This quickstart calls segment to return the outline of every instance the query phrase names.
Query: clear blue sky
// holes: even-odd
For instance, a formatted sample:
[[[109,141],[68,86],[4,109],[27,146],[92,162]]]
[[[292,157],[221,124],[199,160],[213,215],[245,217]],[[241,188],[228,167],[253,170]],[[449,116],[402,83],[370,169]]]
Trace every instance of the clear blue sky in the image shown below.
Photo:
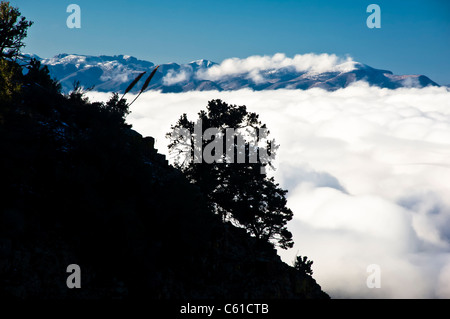
[[[195,0],[127,0],[10,0],[11,4],[19,8],[24,16],[36,23],[30,29],[24,52],[34,53],[42,57],[51,57],[59,53],[74,53],[92,55],[109,55],[126,54],[157,63],[177,62],[184,63],[203,58],[218,62],[231,57],[245,58],[251,55],[271,55],[280,51],[289,56],[306,53],[333,53],[341,56],[350,55],[357,61],[379,68],[389,69],[396,74],[424,74],[441,84],[450,84],[450,0],[339,0],[286,1],[256,0],[199,1]],[[381,29],[369,29],[366,25],[366,7],[373,2],[381,7]],[[67,14],[66,9],[71,2],[81,6],[81,29],[69,29],[66,25]]]

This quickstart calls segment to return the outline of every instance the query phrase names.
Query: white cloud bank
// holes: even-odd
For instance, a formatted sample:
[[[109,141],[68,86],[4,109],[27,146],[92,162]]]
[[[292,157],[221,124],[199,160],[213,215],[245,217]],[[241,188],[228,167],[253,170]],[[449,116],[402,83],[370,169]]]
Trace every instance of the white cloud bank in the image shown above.
[[[216,81],[229,76],[244,76],[256,83],[261,83],[265,81],[264,76],[266,72],[276,71],[285,68],[299,72],[305,72],[311,74],[326,72],[347,72],[353,70],[356,62],[350,57],[345,58],[341,58],[333,54],[316,54],[312,53],[306,54],[298,54],[291,58],[282,53],[278,53],[271,56],[266,55],[264,56],[255,55],[243,59],[237,58],[230,58],[225,60],[218,64],[206,69],[200,69],[194,73],[192,70],[181,69],[176,71],[171,71],[163,77],[163,81],[166,85],[170,85],[185,81],[189,76],[193,75],[196,79]]]
[[[173,85],[178,83],[187,81],[191,75],[193,71],[188,69],[182,69],[177,71],[171,70],[164,76],[162,80],[164,85]]]
[[[215,81],[227,76],[234,76],[248,73],[248,77],[256,83],[263,82],[263,76],[261,72],[274,70],[278,70],[282,68],[289,68],[294,69],[298,72],[303,72],[318,73],[336,71],[349,71],[354,69],[354,61],[349,57],[344,60],[333,54],[301,54],[296,55],[292,58],[287,57],[282,53],[278,53],[272,56],[259,56],[257,55],[242,59],[236,58],[230,58],[225,60],[221,63],[204,70],[200,69],[197,73],[197,78]]]
[[[337,298],[450,298],[450,92],[444,88],[404,89],[390,90],[370,87],[363,83],[358,83],[350,87],[333,92],[327,92],[321,89],[264,91],[192,92],[174,94],[146,93],[134,104],[128,120],[140,134],[154,136],[160,152],[167,154],[167,142],[163,136],[185,111],[192,120],[200,109],[205,109],[208,99],[219,98],[231,104],[247,105],[248,109],[258,113],[280,145],[275,174],[276,180],[288,191],[288,204],[294,213],[294,219],[287,225],[294,234],[295,245],[293,249],[279,252],[285,262],[291,263],[297,253],[306,256],[313,261],[314,277],[326,292]],[[366,270],[369,264],[379,264],[381,271],[381,288],[369,289],[365,283],[370,274]],[[89,94],[93,100],[105,100],[108,95],[93,92]]]

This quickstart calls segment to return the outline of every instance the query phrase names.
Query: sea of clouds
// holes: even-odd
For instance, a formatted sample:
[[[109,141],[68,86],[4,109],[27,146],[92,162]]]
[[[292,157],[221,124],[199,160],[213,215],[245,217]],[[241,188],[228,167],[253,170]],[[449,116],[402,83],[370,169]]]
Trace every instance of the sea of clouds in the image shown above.
[[[246,105],[249,111],[258,113],[280,146],[276,162],[277,170],[272,173],[283,188],[288,190],[288,206],[294,211],[294,219],[287,224],[294,235],[295,247],[286,251],[279,250],[280,257],[290,265],[298,253],[313,260],[313,277],[332,298],[450,298],[450,91],[446,88],[429,87],[421,89],[405,88],[394,90],[382,89],[359,82],[347,88],[329,92],[320,89],[261,91],[244,90],[219,92],[209,91],[164,94],[152,91],[143,94],[132,106],[127,120],[140,134],[154,136],[160,153],[168,154],[167,141],[164,136],[183,112],[193,121],[198,111],[205,109],[209,100],[219,98],[230,104]],[[368,276],[367,267],[372,264],[379,265],[381,272],[381,287],[369,289],[366,283]],[[106,100],[111,94],[91,92],[87,95],[93,100]]]

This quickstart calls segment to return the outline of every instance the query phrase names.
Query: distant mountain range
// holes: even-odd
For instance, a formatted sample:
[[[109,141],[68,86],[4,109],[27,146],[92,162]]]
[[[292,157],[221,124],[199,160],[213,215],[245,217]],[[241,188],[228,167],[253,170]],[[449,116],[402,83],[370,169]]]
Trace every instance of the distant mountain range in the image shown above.
[[[161,65],[150,83],[149,90],[160,90],[164,92],[179,92],[213,90],[235,90],[245,88],[257,90],[322,88],[331,91],[346,87],[357,81],[365,81],[374,86],[392,89],[403,87],[411,87],[440,86],[425,75],[394,75],[391,71],[372,68],[367,65],[349,60],[338,62],[326,68],[310,66],[302,67],[292,64],[282,63],[283,56],[262,60],[263,56],[256,60],[256,66],[251,65],[252,60],[227,59],[220,64],[206,60],[199,60],[184,64],[170,63]],[[152,62],[141,60],[134,57],[124,55],[112,56],[92,56],[72,54],[60,54],[52,58],[46,59],[31,55],[48,67],[52,76],[59,80],[65,93],[70,92],[73,88],[74,81],[79,81],[82,87],[88,88],[94,86],[94,90],[102,92],[115,92],[122,93],[133,79],[140,73],[146,71],[148,75],[156,65]],[[139,91],[146,77],[145,75],[131,92]],[[323,61],[324,56],[311,56],[319,61]]]

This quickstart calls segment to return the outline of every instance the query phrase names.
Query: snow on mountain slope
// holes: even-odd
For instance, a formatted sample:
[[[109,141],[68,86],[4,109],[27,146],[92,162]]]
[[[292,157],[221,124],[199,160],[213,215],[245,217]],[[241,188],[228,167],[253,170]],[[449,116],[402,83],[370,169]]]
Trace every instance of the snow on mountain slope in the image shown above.
[[[219,64],[203,59],[184,64],[170,63],[161,65],[149,86],[148,90],[160,90],[164,92],[183,92],[195,90],[235,90],[245,88],[256,90],[279,89],[306,89],[318,87],[331,91],[345,87],[356,81],[365,81],[374,86],[393,89],[401,87],[424,87],[429,85],[439,86],[425,75],[394,75],[391,71],[376,69],[364,64],[354,61],[350,58],[343,59],[331,54],[310,54],[296,55],[292,58],[287,57],[283,54],[278,53],[272,56],[252,56],[244,59],[234,58],[227,59]],[[94,86],[94,90],[102,92],[123,92],[131,81],[140,73],[146,71],[150,73],[156,65],[152,62],[141,60],[127,55],[109,56],[92,56],[72,54],[60,54],[52,58],[40,60],[48,67],[52,76],[60,81],[63,91],[67,93],[73,89],[74,81],[79,81],[81,86],[86,88]],[[146,79],[145,75],[131,92],[138,92]]]

